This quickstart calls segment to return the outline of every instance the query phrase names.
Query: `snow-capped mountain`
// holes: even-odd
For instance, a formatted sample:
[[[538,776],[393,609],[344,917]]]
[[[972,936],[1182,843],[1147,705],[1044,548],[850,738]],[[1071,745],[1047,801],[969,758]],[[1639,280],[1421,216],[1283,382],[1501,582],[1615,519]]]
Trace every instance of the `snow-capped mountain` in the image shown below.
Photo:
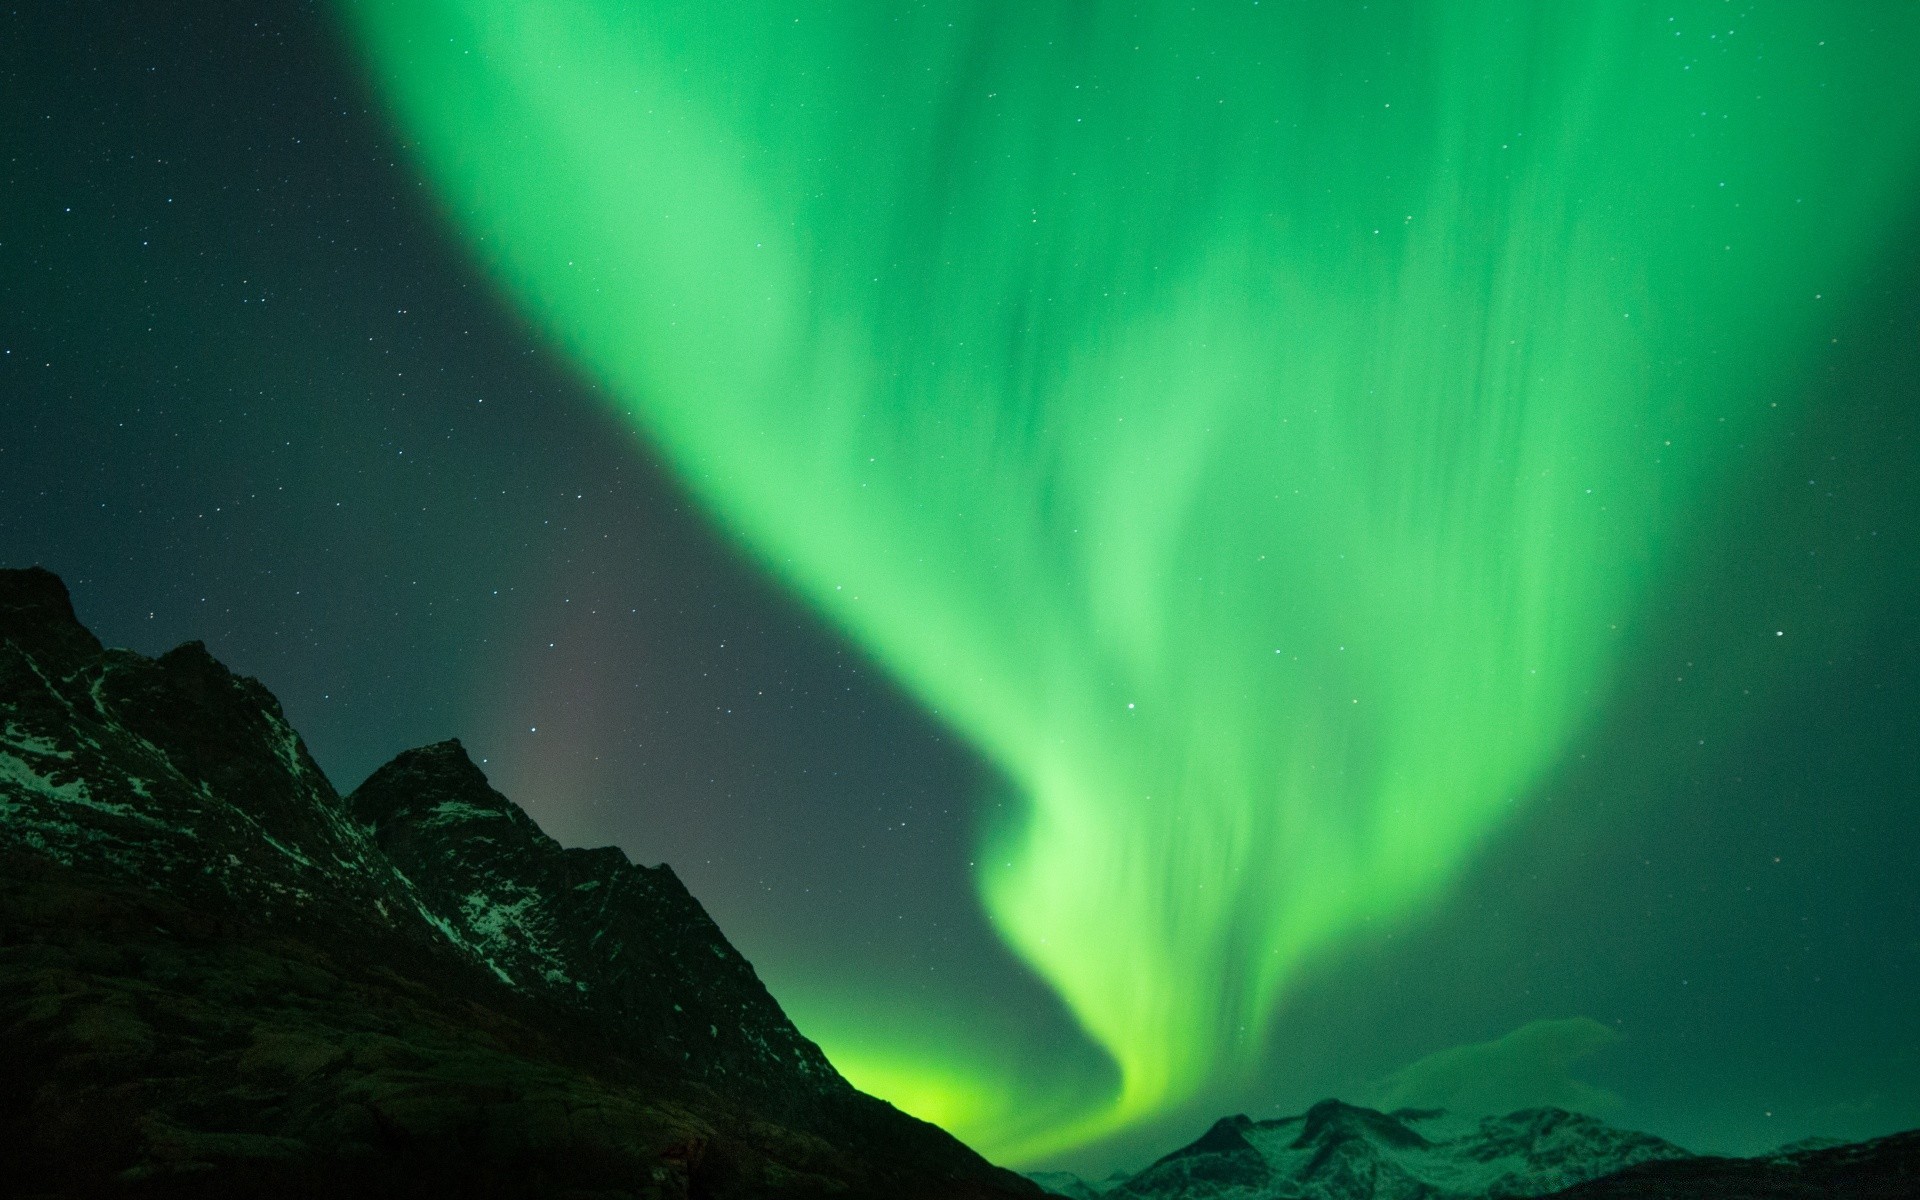
[[[1475,1121],[1435,1111],[1401,1110],[1390,1114],[1329,1100],[1298,1116],[1257,1122],[1243,1115],[1218,1120],[1202,1137],[1130,1176],[1092,1185],[1062,1171],[1029,1175],[1050,1193],[1082,1200],[1516,1200],[1523,1197],[1563,1197],[1567,1200],[1670,1200],[1705,1196],[1722,1200],[1796,1200],[1835,1197],[1911,1200],[1920,1194],[1920,1132],[1857,1144],[1809,1143],[1750,1160],[1697,1156],[1652,1135],[1615,1129],[1589,1116],[1553,1109],[1534,1109]]]
[[[1404,1111],[1388,1114],[1329,1100],[1296,1117],[1259,1121],[1240,1115],[1220,1120],[1195,1142],[1166,1156],[1102,1195],[1117,1200],[1481,1200],[1491,1197],[1539,1197],[1649,1159],[1684,1157],[1686,1152],[1658,1138],[1615,1130],[1592,1118],[1553,1109],[1528,1110],[1476,1123],[1459,1122],[1439,1113]]]

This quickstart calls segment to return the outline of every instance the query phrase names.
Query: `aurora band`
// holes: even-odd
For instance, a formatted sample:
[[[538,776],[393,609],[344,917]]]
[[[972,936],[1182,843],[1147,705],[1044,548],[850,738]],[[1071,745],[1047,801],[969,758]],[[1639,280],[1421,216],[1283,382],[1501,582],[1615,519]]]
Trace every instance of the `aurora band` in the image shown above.
[[[1004,777],[1013,816],[984,825],[977,857],[979,898],[1000,933],[1112,1061],[1106,1083],[1042,1100],[955,1029],[931,1031],[917,1054],[863,1041],[859,1022],[817,1033],[848,1075],[1012,1162],[1058,1152],[1162,1111],[1256,1060],[1290,977],[1369,922],[1405,916],[1444,883],[1525,797],[1604,697],[1624,635],[1674,563],[1688,521],[1780,428],[1782,380],[1808,368],[1832,312],[1916,194],[1915,5],[1666,3],[1084,4],[348,0],[348,19],[439,197],[503,288],[673,463],[720,524],[979,749]]]

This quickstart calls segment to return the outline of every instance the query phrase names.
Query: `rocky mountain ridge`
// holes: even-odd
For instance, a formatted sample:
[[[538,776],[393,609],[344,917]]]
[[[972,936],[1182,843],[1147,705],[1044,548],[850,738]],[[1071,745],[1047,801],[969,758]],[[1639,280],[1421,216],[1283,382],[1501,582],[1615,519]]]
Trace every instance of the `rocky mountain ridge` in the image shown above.
[[[47,571],[0,571],[0,1080],[0,1179],[21,1196],[525,1197],[616,1198],[887,1197],[968,1200],[1041,1194],[1036,1184],[991,1166],[943,1133],[853,1089],[796,1028],[669,868],[633,865],[619,849],[563,849],[496,790],[455,741],[404,752],[344,798],[326,780],[270,693],[189,643],[155,659],[104,647],[76,620],[65,587]],[[1753,1159],[1710,1158],[1560,1110],[1533,1110],[1475,1123],[1412,1110],[1387,1114],[1330,1101],[1281,1121],[1231,1117],[1142,1171],[1091,1184],[1057,1172],[1034,1177],[1049,1192],[1089,1200],[1480,1200],[1553,1195],[1578,1200],[1909,1198],[1920,1196],[1920,1131],[1853,1145],[1809,1144]]]
[[[270,693],[189,643],[155,659],[104,647],[75,617],[65,586],[47,571],[0,571],[0,1074],[16,1082],[0,1098],[0,1169],[32,1195],[317,1194],[693,1196],[1004,1196],[1037,1194],[1025,1179],[992,1167],[945,1134],[853,1089],[801,1033],[668,867],[635,866],[618,849],[563,849],[490,785],[456,741],[405,752],[343,798],[316,765]]]
[[[618,848],[564,849],[487,781],[456,740],[404,752],[377,771],[345,800],[345,809],[395,869],[428,921],[507,985],[644,1033],[644,1051],[669,1066],[774,1099],[794,1084],[838,1094],[850,1090],[820,1050],[793,1027],[746,963],[667,866],[637,867]]]
[[[1198,1139],[1136,1172],[1093,1185],[1063,1172],[1031,1176],[1049,1192],[1079,1200],[1513,1200],[1543,1196],[1585,1200],[1677,1200],[1681,1197],[1712,1197],[1718,1200],[1798,1200],[1837,1196],[1890,1200],[1920,1196],[1920,1131],[1855,1145],[1825,1144],[1746,1160],[1698,1156],[1652,1135],[1616,1129],[1593,1117],[1557,1109],[1532,1109],[1476,1121],[1427,1110],[1378,1111],[1328,1100],[1295,1117],[1256,1121],[1242,1114],[1219,1120]]]

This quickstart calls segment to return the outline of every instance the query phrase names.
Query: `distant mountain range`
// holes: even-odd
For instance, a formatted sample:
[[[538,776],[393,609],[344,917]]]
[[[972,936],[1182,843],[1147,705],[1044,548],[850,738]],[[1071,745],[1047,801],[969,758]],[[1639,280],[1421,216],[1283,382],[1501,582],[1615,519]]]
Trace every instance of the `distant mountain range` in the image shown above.
[[[1428,1111],[1386,1114],[1329,1101],[1284,1121],[1231,1117],[1139,1173],[1092,1184],[1058,1172],[1025,1178],[992,1166],[942,1131],[853,1089],[799,1031],[669,868],[633,865],[619,849],[563,849],[494,789],[456,741],[404,752],[343,798],[318,769],[272,695],[190,642],[156,659],[103,647],[77,620],[59,579],[36,569],[0,572],[0,1192],[33,1196],[646,1200],[838,1197],[848,1200],[990,1200],[1058,1194],[1082,1200],[1477,1200],[1553,1195],[1583,1200],[1920,1198],[1920,1131],[1856,1145],[1806,1146],[1755,1159],[1697,1157],[1661,1140],[1553,1109],[1471,1123]]]
[[[41,569],[0,572],[0,1178],[11,1195],[394,1197],[1011,1197],[1041,1194],[1023,1177],[995,1168],[940,1130],[853,1089],[799,1031],[669,868],[634,866],[619,849],[563,849],[491,786],[456,741],[405,752],[343,798],[317,767],[271,694],[190,642],[156,659],[104,647],[76,620],[62,582]]]
[[[1122,1173],[1094,1185],[1064,1172],[1042,1172],[1029,1176],[1049,1192],[1077,1200],[1511,1200],[1522,1197],[1559,1197],[1565,1200],[1817,1200],[1912,1200],[1920,1195],[1920,1131],[1864,1143],[1804,1145],[1752,1160],[1697,1156],[1654,1136],[1614,1129],[1594,1118],[1557,1109],[1533,1109],[1473,1122],[1436,1111],[1402,1110],[1390,1114],[1329,1100],[1298,1116],[1257,1122],[1243,1115],[1218,1120],[1201,1138],[1129,1176]]]

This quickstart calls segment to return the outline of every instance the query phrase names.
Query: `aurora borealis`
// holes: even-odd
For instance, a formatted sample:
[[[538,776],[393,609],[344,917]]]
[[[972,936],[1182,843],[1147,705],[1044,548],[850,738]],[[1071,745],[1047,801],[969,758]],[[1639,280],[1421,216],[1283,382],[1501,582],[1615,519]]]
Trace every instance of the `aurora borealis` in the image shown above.
[[[1119,1067],[1116,1098],[1010,1152],[1054,1151],[1161,1108],[1254,1056],[1277,996],[1306,954],[1431,895],[1587,719],[1677,525],[1768,430],[1753,380],[1795,367],[1822,290],[1852,278],[1911,183],[1920,114],[1896,110],[1909,38],[1823,40],[1808,13],[1721,22],[1716,5],[1656,19],[1654,8],[1406,5],[1366,15],[1250,7],[1105,13],[1062,6],[920,9],[407,3],[359,5],[370,45],[450,209],[515,292],[666,450],[723,521],[1004,771],[1017,812],[982,836],[978,887],[996,926]]]
[[[1882,866],[1809,875],[1777,912],[1721,915],[1725,944],[1779,948],[1804,912],[1858,913],[1848,888],[1879,888],[1885,966],[1828,1021],[1856,1032],[1805,1060],[1915,1062],[1911,971],[1920,930],[1896,863],[1915,798],[1896,732],[1912,685],[1912,217],[1920,191],[1920,109],[1908,77],[1920,21],[1911,4],[1210,6],[651,4],[350,0],[326,29],[340,76],[371,81],[366,124],[327,140],[332,163],[258,184],[323,211],[377,160],[404,182],[327,231],[402,205],[445,239],[352,265],[353,279],[433,278],[438,333],[364,351],[379,320],[317,240],[259,234],[256,267],[302,255],[306,319],[270,327],[295,353],[201,332],[232,379],[165,402],[213,445],[352,447],[369,405],[447,432],[440,482],[394,476],[368,443],[360,471],[386,483],[334,498],[322,449],[232,486],[308,496],[193,570],[199,589],[288,567],[282,538],[355,503],[328,552],[410,628],[423,682],[392,689],[401,709],[476,724],[514,795],[567,836],[672,860],[848,1076],[1011,1162],[1147,1147],[1156,1130],[1310,1087],[1361,1089],[1430,1054],[1562,1018],[1598,1018],[1651,1047],[1663,1020],[1623,999],[1709,938],[1665,908],[1634,950],[1592,932],[1707,874],[1700,861],[1621,847],[1655,828],[1704,856],[1837,812],[1820,845],[1881,848]],[[493,499],[490,479],[648,471],[659,461],[699,507],[686,541],[647,553],[746,614],[796,602],[821,623],[786,658],[815,663],[833,637],[899,687],[862,693],[905,714],[835,736],[841,758],[884,760],[948,735],[967,748],[924,768],[948,803],[890,893],[845,901],[903,929],[974,921],[973,933],[796,934],[756,884],[766,868],[687,869],[674,846],[748,840],[790,880],[863,869],[738,818],[702,817],[587,764],[657,735],[627,670],[702,679],[621,648],[693,640],[726,620],[661,616],[645,634],[605,632],[637,587],[617,530],[672,506],[673,484],[601,488],[593,542],[540,551],[556,500]],[[168,378],[163,350],[114,350],[63,385],[16,383],[39,415],[8,460],[135,407],[127,380]],[[843,809],[759,766],[728,777],[839,843],[867,847],[852,815],[918,768],[886,767]],[[323,766],[389,751],[369,685],[354,713],[313,717]],[[85,343],[89,307],[19,290],[16,342]],[[83,510],[9,484],[57,533],[6,532],[51,558],[97,542]],[[1840,452],[1853,499],[1812,513],[1763,496]],[[1366,1022],[1396,988],[1442,1011],[1377,1062]],[[278,677],[266,650],[249,666],[297,705],[327,696],[318,640]],[[1823,1007],[1781,986],[1751,1044],[1778,1045]],[[893,937],[959,944],[926,987],[891,960]],[[59,246],[66,202],[53,181],[31,189],[30,245]],[[97,477],[178,464],[159,441],[110,450],[99,436]],[[1880,1121],[1920,1120],[1920,1096],[1827,1081],[1807,1094],[1876,1096]],[[676,772],[760,753],[716,723]],[[508,378],[523,415],[482,427],[472,398]],[[1745,748],[1751,764],[1677,765],[1693,744]],[[755,717],[798,742],[847,716],[817,717]],[[124,285],[157,298],[205,291],[179,274]],[[1493,929],[1540,967],[1488,967]],[[373,625],[338,616],[346,642],[397,651]],[[1666,678],[1718,680],[1710,700],[1655,691]],[[541,596],[493,616],[499,576]],[[1801,860],[1768,844],[1725,877]],[[1690,998],[1661,1009],[1674,1029],[1706,1029]],[[1692,1102],[1666,1077],[1646,1109],[1654,1115]],[[171,482],[168,505],[199,512],[203,484]],[[1617,866],[1660,860],[1665,883],[1632,883]],[[472,638],[522,646],[477,668]],[[296,204],[259,228],[321,226]],[[1596,916],[1553,915],[1588,883]],[[172,261],[222,241],[210,218]],[[509,739],[536,737],[571,728],[566,753]],[[550,694],[564,716],[508,720]],[[779,636],[728,638],[779,660]],[[511,362],[555,346],[548,373]],[[1862,707],[1840,722],[1823,687]]]

